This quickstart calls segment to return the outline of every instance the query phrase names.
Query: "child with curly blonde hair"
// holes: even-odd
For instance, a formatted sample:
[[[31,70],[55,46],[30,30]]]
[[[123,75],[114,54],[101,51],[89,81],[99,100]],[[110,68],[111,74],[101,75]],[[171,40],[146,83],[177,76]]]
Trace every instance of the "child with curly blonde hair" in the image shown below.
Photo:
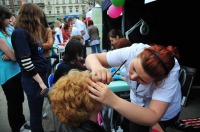
[[[69,73],[61,77],[54,85],[52,90],[49,94],[49,95],[53,109],[55,115],[61,123],[58,128],[58,132],[69,131],[92,131],[105,132],[105,130],[100,126],[96,123],[97,119],[98,112],[103,109],[103,104],[99,103],[90,97],[89,98],[88,91],[89,93],[88,86],[88,82],[91,78],[89,73],[87,72],[75,70],[74,69],[69,71]]]

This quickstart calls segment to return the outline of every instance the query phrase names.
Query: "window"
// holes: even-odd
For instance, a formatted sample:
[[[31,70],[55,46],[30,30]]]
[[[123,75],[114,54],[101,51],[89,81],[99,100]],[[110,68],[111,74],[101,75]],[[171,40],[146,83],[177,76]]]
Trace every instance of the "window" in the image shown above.
[[[57,4],[59,4],[59,0],[57,0],[56,3]]]
[[[69,4],[72,4],[72,0],[69,0]]]
[[[50,4],[50,0],[48,0],[48,4]]]
[[[66,14],[66,6],[63,6],[63,14]]]
[[[56,11],[58,15],[60,13],[59,8],[60,7],[56,7]]]
[[[14,0],[14,5],[18,5],[18,0]]]
[[[75,3],[78,3],[78,0],[75,0]]]
[[[72,7],[70,7],[69,10],[70,13],[72,13]]]
[[[63,2],[61,3],[65,4],[65,0],[63,0]]]
[[[49,11],[49,14],[51,14],[51,11]]]
[[[78,12],[78,7],[76,7],[76,12]]]
[[[85,14],[85,10],[83,9],[82,8],[82,13]]]
[[[5,0],[5,5],[9,5],[9,0]]]

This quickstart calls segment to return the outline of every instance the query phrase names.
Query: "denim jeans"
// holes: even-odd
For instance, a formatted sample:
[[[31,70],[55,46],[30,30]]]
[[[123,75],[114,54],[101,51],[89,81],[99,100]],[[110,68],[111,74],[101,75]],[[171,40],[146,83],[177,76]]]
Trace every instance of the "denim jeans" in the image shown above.
[[[38,82],[35,81],[32,77],[28,76],[22,76],[21,83],[22,81],[22,86],[27,96],[29,108],[30,114],[30,123],[31,131],[34,132],[44,132],[42,125],[42,112],[44,97],[39,95],[38,94],[40,90],[40,86],[39,86]],[[44,82],[45,82],[46,78],[46,75],[40,75]]]
[[[95,44],[97,45],[93,45],[91,46],[92,52],[93,53],[101,53],[100,44]]]

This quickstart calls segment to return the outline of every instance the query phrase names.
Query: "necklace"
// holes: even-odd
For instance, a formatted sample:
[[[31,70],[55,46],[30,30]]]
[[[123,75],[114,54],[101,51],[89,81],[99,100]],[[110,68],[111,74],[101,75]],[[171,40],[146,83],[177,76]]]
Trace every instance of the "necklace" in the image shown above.
[[[1,30],[0,30],[4,35],[6,37],[10,37],[5,31]]]

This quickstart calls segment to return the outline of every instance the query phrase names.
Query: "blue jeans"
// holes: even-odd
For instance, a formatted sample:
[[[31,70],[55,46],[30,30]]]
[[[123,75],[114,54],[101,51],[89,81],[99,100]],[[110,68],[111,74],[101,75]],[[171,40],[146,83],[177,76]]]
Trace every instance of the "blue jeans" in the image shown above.
[[[93,45],[91,46],[92,52],[93,53],[101,53],[100,44],[95,44],[97,45]]]
[[[44,132],[42,125],[42,112],[44,97],[38,95],[39,91],[40,91],[40,87],[39,85],[32,77],[28,76],[22,76],[21,83],[22,81],[22,86],[27,96],[29,108],[30,114],[30,123],[31,131],[34,132]],[[43,80],[45,82],[46,79],[46,75],[41,76],[42,75],[40,75]]]

